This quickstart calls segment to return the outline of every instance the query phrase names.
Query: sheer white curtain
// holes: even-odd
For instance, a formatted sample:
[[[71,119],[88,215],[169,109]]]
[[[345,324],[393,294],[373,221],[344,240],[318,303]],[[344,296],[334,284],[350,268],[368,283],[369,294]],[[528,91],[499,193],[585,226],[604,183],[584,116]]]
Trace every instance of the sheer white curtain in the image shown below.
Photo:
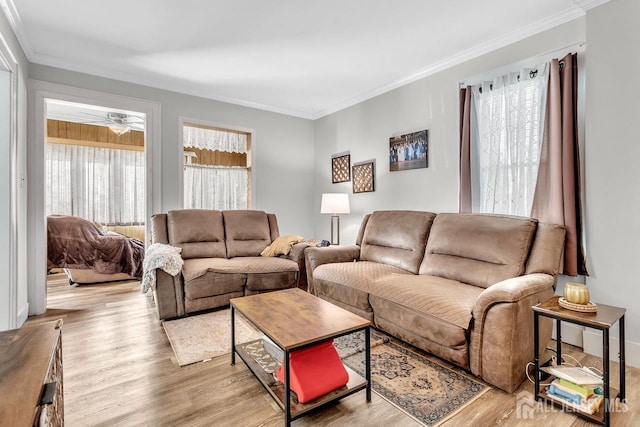
[[[225,210],[234,209],[247,209],[247,188],[248,173],[245,167],[224,167],[193,165],[185,165],[184,170],[184,208]]]
[[[472,87],[474,103],[471,116],[472,124],[471,128],[472,212],[496,213],[526,216],[530,215],[536,183],[542,143],[548,75],[548,66],[544,64],[535,69],[524,69],[519,72],[496,77],[493,81]]]
[[[184,146],[202,149],[214,150],[226,152],[241,153],[247,152],[247,135],[242,133],[230,132],[220,130],[194,127],[186,125],[183,128]]]
[[[144,224],[145,178],[145,165],[144,152],[137,151],[47,143],[46,148],[46,215],[52,214],[73,215],[104,224]]]
[[[184,208],[191,208],[224,210],[233,209],[248,209],[248,167],[234,167],[184,164]],[[247,153],[248,148],[247,135],[243,133],[184,125],[183,130],[183,147],[231,153]]]

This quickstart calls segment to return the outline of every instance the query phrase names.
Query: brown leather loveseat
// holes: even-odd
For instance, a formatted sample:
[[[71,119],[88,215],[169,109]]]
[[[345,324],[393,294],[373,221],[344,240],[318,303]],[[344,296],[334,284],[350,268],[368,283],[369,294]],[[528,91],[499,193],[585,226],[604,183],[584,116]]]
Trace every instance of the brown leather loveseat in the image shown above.
[[[305,288],[304,267],[304,244],[295,245],[286,257],[264,257],[259,254],[279,236],[276,215],[254,210],[234,210],[224,211],[212,210],[184,209],[153,215],[151,223],[151,242],[167,244],[181,248],[184,264],[181,273],[174,277],[157,268],[154,296],[159,319],[179,317],[186,314],[228,305],[231,298],[299,286]]]
[[[410,211],[376,211],[364,218],[355,245],[320,248],[308,248],[305,252],[309,291],[333,303],[373,321],[375,326],[401,339],[470,371],[490,383],[509,392],[514,391],[525,377],[525,366],[533,357],[533,319],[532,306],[553,296],[564,243],[565,232],[563,226],[539,223],[536,219],[500,215],[435,213]],[[551,322],[543,318],[540,325],[540,342],[543,350],[551,337]]]

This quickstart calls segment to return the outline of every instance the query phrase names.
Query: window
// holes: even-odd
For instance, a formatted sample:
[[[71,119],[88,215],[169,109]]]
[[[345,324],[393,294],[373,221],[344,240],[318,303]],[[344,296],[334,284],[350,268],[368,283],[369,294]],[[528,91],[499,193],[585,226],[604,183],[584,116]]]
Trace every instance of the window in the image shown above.
[[[476,113],[471,115],[471,172],[472,212],[495,213],[526,216],[530,216],[537,179],[542,143],[548,74],[547,67],[542,65],[536,69],[528,69],[497,77],[492,81],[473,86],[473,108]]]
[[[232,209],[249,209],[250,181],[250,154],[251,134],[230,130],[192,124],[184,124],[183,129],[184,161],[184,208],[225,210]]]
[[[127,149],[112,148],[104,146],[76,145],[71,139],[63,143],[46,143],[46,215],[54,214],[78,216],[107,226],[124,225],[145,225],[145,159],[143,146],[132,146]],[[139,138],[143,141],[142,131]]]
[[[567,52],[563,58],[552,58],[543,66],[496,78],[490,83],[460,87],[460,212],[480,212],[530,216],[541,222],[564,225],[566,233],[562,271],[566,275],[588,274],[583,250],[580,175],[579,123],[581,119],[578,107],[581,101],[578,95],[579,81],[578,54]]]

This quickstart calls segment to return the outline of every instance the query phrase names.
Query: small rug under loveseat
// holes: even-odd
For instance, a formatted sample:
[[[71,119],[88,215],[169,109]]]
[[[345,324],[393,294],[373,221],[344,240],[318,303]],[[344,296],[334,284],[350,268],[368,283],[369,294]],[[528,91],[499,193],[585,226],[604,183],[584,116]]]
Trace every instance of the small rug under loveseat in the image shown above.
[[[216,311],[190,316],[162,323],[177,360],[179,366],[183,366],[198,362],[209,360],[215,357],[230,353],[231,343],[230,308]],[[262,334],[252,326],[249,322],[236,312],[236,344],[244,343],[261,338]]]

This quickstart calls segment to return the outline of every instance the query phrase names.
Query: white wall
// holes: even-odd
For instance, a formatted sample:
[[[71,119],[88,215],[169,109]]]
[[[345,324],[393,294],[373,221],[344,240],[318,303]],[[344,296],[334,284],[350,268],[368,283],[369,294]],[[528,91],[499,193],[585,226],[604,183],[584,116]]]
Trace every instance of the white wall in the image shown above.
[[[17,69],[15,73],[16,106],[15,117],[17,125],[14,129],[17,141],[17,156],[14,175],[17,179],[17,192],[14,196],[17,214],[17,260],[15,280],[15,300],[16,318],[9,322],[19,326],[25,321],[28,313],[27,278],[27,201],[27,189],[26,183],[20,179],[26,176],[27,157],[26,152],[26,141],[27,127],[26,123],[27,111],[27,77],[29,64],[4,14],[0,12],[0,35],[15,58]],[[2,287],[0,298],[3,302],[8,302],[9,296],[6,292],[9,287]],[[7,194],[4,188],[0,193],[0,199],[3,203],[11,198],[11,194]],[[6,318],[8,314],[4,311],[7,307],[3,305],[0,309],[0,318]],[[10,242],[3,235],[0,244],[7,248]]]
[[[640,44],[640,2],[636,0],[613,0],[587,12],[587,75],[585,167],[586,171],[585,200],[586,212],[587,258],[590,275],[586,281],[594,301],[627,308],[626,335],[628,340],[640,343],[640,300],[638,296],[640,285],[637,267],[640,263],[640,189],[640,141],[637,125],[640,118],[640,105],[638,98],[640,86],[637,73],[640,68],[640,56],[638,52]]]
[[[329,235],[329,217],[319,215],[321,192],[350,192],[351,214],[341,216],[341,243],[353,244],[363,215],[375,210],[392,209],[409,209],[439,212],[458,212],[459,166],[459,83],[467,78],[580,42],[585,40],[585,19],[581,18],[456,66],[315,121],[315,142],[316,146],[314,196],[313,204],[316,236],[324,238]],[[395,172],[389,172],[388,159],[388,141],[391,136],[422,129],[429,129],[429,168]],[[376,190],[372,193],[352,194],[352,182],[332,184],[330,159],[332,154],[350,150],[352,162],[376,159]]]

